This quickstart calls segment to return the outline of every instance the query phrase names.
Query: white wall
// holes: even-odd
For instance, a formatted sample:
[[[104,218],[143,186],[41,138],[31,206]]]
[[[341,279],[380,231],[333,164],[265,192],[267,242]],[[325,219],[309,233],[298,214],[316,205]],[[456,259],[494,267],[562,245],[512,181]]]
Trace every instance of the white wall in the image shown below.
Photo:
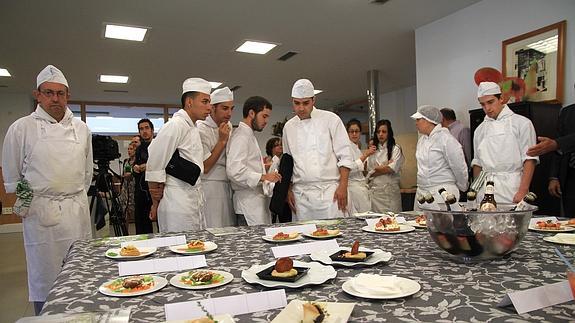
[[[22,94],[2,93],[0,96],[0,147],[2,147],[7,130],[12,123],[18,119],[29,114],[33,111],[33,100],[31,94]],[[2,152],[0,148],[0,161],[2,158]]]
[[[473,78],[475,71],[482,67],[493,67],[501,70],[501,53],[502,41],[563,20],[567,20],[564,77],[564,106],[575,102],[573,87],[575,79],[574,67],[575,55],[575,0],[484,0],[441,19],[416,29],[416,49],[417,99],[418,105],[427,104],[450,107],[457,111],[457,118],[468,124],[469,120],[468,110],[480,108],[476,98],[476,86]]]
[[[410,117],[417,109],[417,104],[416,87],[412,86],[386,93],[380,95],[379,110],[381,119],[386,119],[390,120],[395,134],[399,134],[412,133],[416,132],[414,121]]]

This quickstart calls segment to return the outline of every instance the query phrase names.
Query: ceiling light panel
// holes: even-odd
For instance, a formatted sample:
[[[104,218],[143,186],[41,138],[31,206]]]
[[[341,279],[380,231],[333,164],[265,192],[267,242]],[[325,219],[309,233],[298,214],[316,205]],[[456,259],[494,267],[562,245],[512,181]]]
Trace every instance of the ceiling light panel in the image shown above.
[[[105,27],[104,37],[109,38],[115,39],[119,39],[133,41],[144,41],[146,35],[148,30],[147,28],[127,26],[116,25],[110,24],[106,24]]]
[[[242,52],[247,53],[258,54],[262,55],[267,53],[272,49],[278,45],[278,44],[263,42],[255,41],[251,41],[247,40],[240,46],[235,50],[238,52]]]
[[[122,83],[124,84],[128,82],[129,81],[129,77],[128,76],[112,75],[100,75],[99,80],[100,82],[107,83]]]
[[[10,77],[11,75],[7,69],[1,68],[0,69],[0,76]]]

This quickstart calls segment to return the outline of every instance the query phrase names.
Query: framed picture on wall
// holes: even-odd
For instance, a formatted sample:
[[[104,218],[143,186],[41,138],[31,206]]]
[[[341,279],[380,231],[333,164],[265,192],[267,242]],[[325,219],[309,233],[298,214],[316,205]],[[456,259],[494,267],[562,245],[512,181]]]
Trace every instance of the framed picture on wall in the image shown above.
[[[521,81],[513,84],[525,83],[524,101],[561,103],[563,98],[564,59],[565,55],[565,35],[566,21],[562,21],[503,41],[502,46],[502,70],[504,78],[521,79]]]

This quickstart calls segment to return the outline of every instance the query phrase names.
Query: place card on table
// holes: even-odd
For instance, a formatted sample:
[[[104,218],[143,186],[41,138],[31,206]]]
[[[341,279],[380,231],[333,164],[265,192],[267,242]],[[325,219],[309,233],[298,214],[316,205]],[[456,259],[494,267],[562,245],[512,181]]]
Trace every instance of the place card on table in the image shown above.
[[[124,247],[128,245],[132,245],[138,248],[143,247],[165,247],[175,245],[181,245],[187,243],[185,235],[180,235],[178,236],[156,238],[145,240],[134,241],[128,242],[123,242],[120,246]]]
[[[371,218],[365,219],[368,227],[374,227],[377,222],[382,218],[384,218],[386,217],[382,217],[380,218]],[[406,219],[403,217],[399,216],[395,217],[395,218],[398,224],[404,224],[406,223]]]
[[[529,226],[531,227],[535,226],[537,222],[542,221],[547,221],[549,220],[553,222],[557,222],[558,221],[557,217],[538,217],[536,218],[531,218]]]
[[[251,313],[273,309],[282,308],[287,305],[287,300],[284,289],[270,291],[246,294],[204,299],[204,300],[182,302],[165,304],[165,316],[167,321],[192,319],[206,316],[206,314],[201,308],[198,303],[202,305],[208,313],[215,316],[223,314],[236,315]]]
[[[574,299],[570,287],[569,282],[566,280],[560,282],[520,291],[509,293],[505,295],[498,305],[500,307],[505,307],[511,305],[513,305],[519,315],[521,314],[558,304],[570,301]]]
[[[198,268],[207,266],[206,260],[204,255],[198,255],[194,256],[172,257],[138,261],[122,262],[118,263],[119,276],[145,274],[174,271],[182,271],[190,269]]]
[[[310,234],[315,231],[317,230],[317,228],[315,224],[306,224],[304,225],[289,226],[281,227],[266,228],[265,231],[265,235],[268,236],[273,236],[280,232],[287,233],[285,234],[298,232],[301,233],[306,233]]]
[[[294,244],[283,246],[272,247],[271,249],[273,254],[275,258],[296,256],[299,255],[305,255],[310,254],[317,251],[326,250],[339,250],[339,245],[336,239],[314,242]]]

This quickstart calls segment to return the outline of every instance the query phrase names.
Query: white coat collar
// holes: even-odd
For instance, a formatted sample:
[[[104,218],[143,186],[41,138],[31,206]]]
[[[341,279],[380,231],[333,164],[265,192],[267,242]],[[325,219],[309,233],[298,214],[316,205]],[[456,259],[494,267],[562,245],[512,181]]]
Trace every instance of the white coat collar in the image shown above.
[[[40,119],[53,123],[69,124],[73,118],[73,114],[69,108],[67,106],[64,116],[60,122],[57,121],[51,116],[38,104],[36,109],[32,114],[35,118]]]
[[[506,105],[505,104],[503,108],[497,117],[497,119],[495,119],[491,118],[486,115],[485,118],[485,120],[490,121],[501,120],[513,115],[515,113]]]
[[[184,119],[190,126],[190,127],[194,128],[196,127],[194,123],[188,114],[185,110],[185,109],[182,108],[175,113],[174,112],[174,117],[180,117]]]
[[[208,116],[205,121],[205,124],[210,127],[213,128],[218,128],[218,126],[215,122],[211,116],[212,115],[208,115]]]
[[[250,131],[253,135],[253,129],[245,123],[242,121],[240,121],[238,127],[241,128],[245,128],[245,129]]]
[[[297,117],[299,121],[307,120],[317,116],[319,112],[317,108],[316,109],[314,105],[312,108],[312,111],[310,113],[310,118],[306,119],[302,119],[298,117],[300,116],[295,116]]]
[[[444,131],[449,132],[449,130],[441,125],[442,124],[437,124],[432,130],[429,135],[428,137],[430,138],[439,133]]]

